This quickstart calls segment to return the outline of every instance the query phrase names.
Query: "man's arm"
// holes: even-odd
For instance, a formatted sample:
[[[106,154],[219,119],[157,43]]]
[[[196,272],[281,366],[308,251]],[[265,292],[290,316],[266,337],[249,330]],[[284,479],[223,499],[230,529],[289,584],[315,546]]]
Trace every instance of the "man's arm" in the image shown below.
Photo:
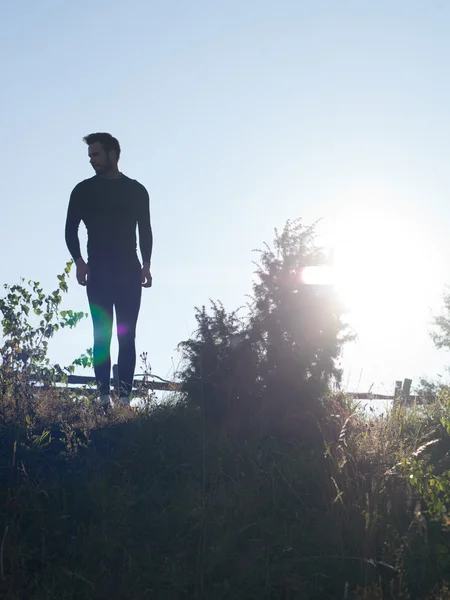
[[[74,261],[78,264],[79,259],[84,260],[81,258],[80,245],[78,234],[79,225],[81,221],[81,199],[78,185],[73,190],[70,197],[65,226],[65,239],[67,247]]]
[[[81,256],[78,234],[78,230],[82,215],[80,190],[77,185],[72,192],[70,198],[66,221],[65,234],[66,243],[70,253],[75,262],[77,268],[76,273],[77,282],[81,285],[86,286],[90,277],[90,269]]]
[[[149,196],[147,191],[144,186],[142,186],[138,212],[138,217],[139,243],[144,267],[150,268],[153,245],[153,236],[150,215]]]

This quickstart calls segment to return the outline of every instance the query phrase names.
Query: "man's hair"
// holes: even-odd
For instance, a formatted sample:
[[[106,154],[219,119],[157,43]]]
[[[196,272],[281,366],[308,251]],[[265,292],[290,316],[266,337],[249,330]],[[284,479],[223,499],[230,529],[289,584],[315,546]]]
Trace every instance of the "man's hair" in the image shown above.
[[[116,152],[117,160],[118,161],[120,157],[120,151],[121,153],[120,145],[117,139],[108,133],[93,133],[84,137],[83,140],[88,146],[96,142],[100,142],[100,143],[107,154],[110,150],[114,150]]]

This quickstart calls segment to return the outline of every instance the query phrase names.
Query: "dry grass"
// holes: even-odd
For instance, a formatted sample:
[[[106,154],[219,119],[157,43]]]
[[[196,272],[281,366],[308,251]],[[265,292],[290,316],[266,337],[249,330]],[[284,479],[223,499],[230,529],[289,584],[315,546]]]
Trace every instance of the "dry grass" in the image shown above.
[[[247,439],[208,426],[199,411],[174,403],[139,412],[117,408],[104,414],[87,402],[77,402],[55,390],[28,401],[29,412],[24,419],[12,417],[18,404],[4,397],[0,453],[0,593],[5,600],[132,598],[179,599],[323,599],[450,598],[444,583],[450,573],[449,540],[441,525],[417,514],[415,493],[395,465],[432,439],[448,440],[440,422],[446,406],[434,406],[426,412],[400,409],[386,416],[370,420],[360,414],[341,396],[328,403],[328,418],[320,425],[324,436],[322,448],[308,446],[301,431],[296,435]],[[435,446],[425,446],[422,452],[430,460],[442,460]]]

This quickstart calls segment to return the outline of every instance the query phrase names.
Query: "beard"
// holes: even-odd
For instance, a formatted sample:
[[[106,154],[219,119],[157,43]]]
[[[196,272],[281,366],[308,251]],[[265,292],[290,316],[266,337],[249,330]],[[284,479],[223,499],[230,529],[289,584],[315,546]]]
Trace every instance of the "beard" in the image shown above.
[[[113,165],[112,161],[108,157],[105,164],[101,165],[98,165],[96,169],[95,168],[96,173],[102,175],[106,174],[112,170],[113,166]]]

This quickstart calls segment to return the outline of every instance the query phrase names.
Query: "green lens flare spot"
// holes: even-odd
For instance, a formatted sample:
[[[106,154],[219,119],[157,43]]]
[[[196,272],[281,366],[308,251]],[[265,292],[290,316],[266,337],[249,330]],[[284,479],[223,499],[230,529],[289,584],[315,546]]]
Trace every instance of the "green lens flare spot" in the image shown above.
[[[98,366],[107,360],[110,355],[110,345],[112,330],[112,319],[105,309],[100,306],[93,304],[90,308],[93,321],[95,323],[94,332],[94,337],[96,349],[95,355],[93,359],[94,366]]]

